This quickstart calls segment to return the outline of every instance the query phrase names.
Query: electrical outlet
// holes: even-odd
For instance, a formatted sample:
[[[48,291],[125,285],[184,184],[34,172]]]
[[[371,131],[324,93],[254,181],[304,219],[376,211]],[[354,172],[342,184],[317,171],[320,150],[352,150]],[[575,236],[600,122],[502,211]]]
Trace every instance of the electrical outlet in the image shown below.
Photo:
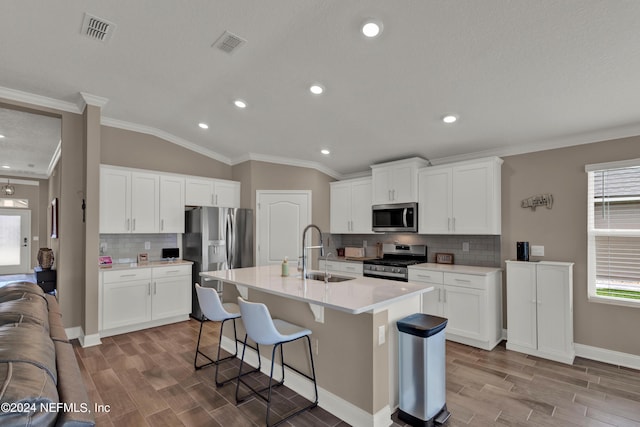
[[[380,325],[378,329],[378,345],[380,346],[384,344],[385,342],[385,325]]]
[[[544,256],[544,246],[540,245],[532,245],[531,248],[531,255],[534,256]]]
[[[462,247],[462,251],[465,252],[469,252],[469,242],[463,242]]]
[[[144,248],[147,250],[150,249],[150,242],[148,241],[147,240],[144,244]]]
[[[367,246],[367,240],[363,240],[363,245],[362,245],[365,249]]]

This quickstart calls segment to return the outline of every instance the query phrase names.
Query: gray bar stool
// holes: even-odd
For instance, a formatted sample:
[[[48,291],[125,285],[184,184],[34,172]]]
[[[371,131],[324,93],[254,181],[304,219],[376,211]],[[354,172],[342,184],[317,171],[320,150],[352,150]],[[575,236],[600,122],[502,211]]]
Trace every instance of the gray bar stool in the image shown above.
[[[234,303],[222,303],[216,289],[203,287],[196,283],[195,286],[199,304],[203,315],[201,322],[200,328],[194,361],[194,368],[197,370],[212,365],[216,365],[215,378],[216,386],[219,387],[237,378],[234,377],[221,382],[218,378],[219,367],[220,363],[237,357],[238,353],[238,341],[235,320],[241,317],[240,311],[238,305]],[[215,360],[199,350],[199,346],[201,339],[203,325],[206,319],[213,321],[221,321],[217,355]],[[232,319],[234,328],[235,354],[220,359],[221,345],[224,323]],[[198,354],[210,361],[201,365],[197,365]]]
[[[267,402],[266,421],[266,426],[275,426],[304,411],[315,407],[318,403],[318,394],[312,348],[309,336],[312,332],[308,329],[295,325],[279,319],[272,319],[265,304],[248,302],[238,296],[238,302],[246,331],[236,391],[236,402],[240,403],[248,397],[255,394]],[[269,424],[272,396],[272,388],[284,384],[284,366],[293,370],[299,374],[313,381],[315,393],[315,400],[310,404],[285,417],[274,424]],[[259,345],[273,345],[269,385],[261,389],[255,389],[242,379],[242,371],[248,338],[255,342],[258,350],[258,357],[260,361]],[[308,345],[312,374],[311,376],[285,363],[283,355],[283,344],[297,340],[306,337]],[[279,347],[282,369],[282,379],[273,385],[273,378],[276,352]],[[239,392],[240,382],[253,392],[239,399]],[[261,393],[268,390],[266,397]]]

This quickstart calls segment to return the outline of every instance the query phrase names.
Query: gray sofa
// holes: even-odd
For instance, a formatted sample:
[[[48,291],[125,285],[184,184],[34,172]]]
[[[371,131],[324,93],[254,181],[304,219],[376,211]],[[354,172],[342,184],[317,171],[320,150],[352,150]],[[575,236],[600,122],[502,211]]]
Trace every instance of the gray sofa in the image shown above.
[[[0,426],[94,426],[93,404],[89,399],[72,345],[66,336],[58,303],[54,296],[45,293],[35,284],[27,282],[15,282],[0,288]]]

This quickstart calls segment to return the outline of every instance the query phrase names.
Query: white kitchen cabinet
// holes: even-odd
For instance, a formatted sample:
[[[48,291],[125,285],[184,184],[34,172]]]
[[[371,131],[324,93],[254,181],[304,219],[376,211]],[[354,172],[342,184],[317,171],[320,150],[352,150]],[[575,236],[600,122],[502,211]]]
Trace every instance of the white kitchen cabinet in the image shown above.
[[[462,266],[463,270],[474,274],[458,273],[455,266],[448,266],[444,267],[434,264],[432,269],[421,267],[409,267],[409,280],[434,286],[434,290],[423,295],[423,313],[430,314],[447,318],[446,337],[450,340],[485,349],[490,350],[502,340],[502,298],[501,273],[500,269],[481,267],[470,267]]]
[[[151,268],[139,268],[134,270],[102,271],[102,329],[106,330],[116,328],[143,323],[151,320]]]
[[[371,200],[372,182],[371,178],[348,180],[330,183],[330,232],[336,234],[345,234],[354,233],[361,234],[372,233],[372,221]]]
[[[197,177],[186,177],[186,205],[193,206],[233,207],[237,208],[240,207],[240,183],[235,181],[220,180]]]
[[[184,233],[185,223],[185,216],[184,212],[185,202],[185,180],[183,177],[174,175],[160,175],[160,189],[159,202],[160,224],[159,231],[162,233]]]
[[[372,165],[372,204],[407,203],[418,201],[418,169],[429,164],[426,160],[416,157],[413,158],[380,164]]]
[[[105,336],[142,329],[187,319],[191,309],[191,290],[192,268],[191,264],[142,268],[120,269],[101,272],[100,285],[100,326],[101,336]]]
[[[331,260],[326,261],[323,259],[319,260],[319,265],[318,270],[324,272],[325,270],[325,263],[327,272],[337,273],[340,274],[345,273],[349,275],[363,276],[363,264],[360,262],[351,262]]]
[[[433,166],[421,169],[418,173],[419,202],[419,233],[427,234],[501,234],[501,159],[493,157],[448,165]]]
[[[180,265],[182,266],[158,267],[154,267],[152,271],[152,320],[187,314],[191,311],[191,298],[192,294],[191,290],[192,270],[191,265]]]
[[[159,229],[159,176],[156,174],[140,172],[134,172],[124,169],[101,166],[100,173],[100,233],[156,233]]]
[[[507,349],[521,352],[569,364],[573,363],[575,355],[573,339],[573,263],[542,261],[538,262],[506,261],[507,269],[507,326],[508,334]]]

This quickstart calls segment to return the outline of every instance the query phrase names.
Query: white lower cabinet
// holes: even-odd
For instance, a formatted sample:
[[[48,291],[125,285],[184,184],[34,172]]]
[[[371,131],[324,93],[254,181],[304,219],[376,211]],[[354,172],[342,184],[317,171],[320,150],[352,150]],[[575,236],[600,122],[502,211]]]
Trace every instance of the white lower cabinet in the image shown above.
[[[490,350],[502,340],[502,287],[501,270],[496,268],[474,267],[465,267],[466,270],[475,272],[475,274],[461,273],[454,272],[456,267],[443,267],[450,271],[442,271],[442,267],[434,266],[432,271],[423,267],[415,268],[409,267],[409,281],[432,285],[434,290],[423,295],[423,313],[447,318],[446,337],[450,340],[485,349]]]
[[[506,261],[507,269],[507,324],[508,332],[507,349],[521,352],[569,364],[573,363],[575,355],[573,336],[573,263],[540,261],[536,262]]]
[[[338,273],[342,274],[343,273],[362,276],[363,274],[363,264],[360,262],[351,262],[328,260],[330,261],[319,260],[319,271],[325,271],[325,263],[326,265],[326,270],[330,272]]]
[[[100,281],[100,305],[101,312],[99,328],[103,337],[119,333],[131,331],[187,319],[191,309],[191,290],[192,268],[190,264],[182,265],[102,271]]]

